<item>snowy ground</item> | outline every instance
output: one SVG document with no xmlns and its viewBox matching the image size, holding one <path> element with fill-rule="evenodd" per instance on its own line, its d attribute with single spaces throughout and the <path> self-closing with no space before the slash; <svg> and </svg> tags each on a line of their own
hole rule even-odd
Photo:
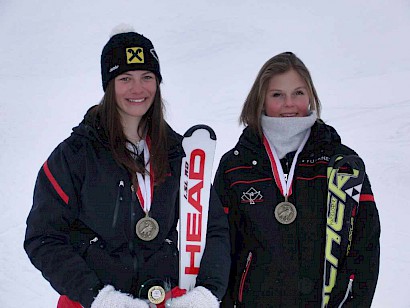
<svg viewBox="0 0 410 308">
<path fill-rule="evenodd" d="M 410 25 L 410 2 L 406 0 L 384 1 L 300 1 L 252 0 L 164 1 L 118 1 L 0 0 L 0 169 L 2 173 L 0 187 L 0 307 L 13 308 L 29 306 L 33 308 L 55 307 L 58 296 L 29 261 L 22 247 L 25 229 L 25 220 L 30 208 L 35 177 L 41 165 L 55 146 L 70 134 L 71 128 L 81 120 L 85 111 L 102 97 L 99 61 L 100 53 L 112 28 L 120 22 L 130 23 L 153 41 L 160 59 L 164 79 L 163 92 L 167 105 L 167 120 L 181 134 L 192 124 L 203 123 L 213 126 L 218 136 L 215 168 L 222 154 L 234 145 L 242 129 L 237 123 L 242 104 L 260 67 L 268 58 L 282 51 L 294 51 L 310 69 L 322 103 L 324 120 L 338 130 L 344 142 L 355 150 L 364 158 L 375 195 L 382 223 L 380 276 L 373 307 L 410 307 L 408 282 L 410 278 L 410 257 L 408 219 L 410 212 L 406 195 L 410 185 L 410 170 L 405 154 L 410 150 L 410 95 L 408 91 L 410 76 L 410 44 L 408 40 Z"/>
</svg>

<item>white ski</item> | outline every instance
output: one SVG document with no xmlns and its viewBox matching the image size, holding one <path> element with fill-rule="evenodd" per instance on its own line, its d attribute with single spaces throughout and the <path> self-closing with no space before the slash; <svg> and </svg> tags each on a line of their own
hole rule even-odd
<svg viewBox="0 0 410 308">
<path fill-rule="evenodd" d="M 200 261 L 204 252 L 206 241 L 207 226 L 211 180 L 211 176 L 216 144 L 216 136 L 213 130 L 209 126 L 203 125 L 197 125 L 190 128 L 184 135 L 182 145 L 186 155 L 182 160 L 180 186 L 180 210 L 179 233 L 179 251 L 180 255 L 179 272 L 179 287 L 188 291 L 194 287 L 199 270 Z"/>
</svg>

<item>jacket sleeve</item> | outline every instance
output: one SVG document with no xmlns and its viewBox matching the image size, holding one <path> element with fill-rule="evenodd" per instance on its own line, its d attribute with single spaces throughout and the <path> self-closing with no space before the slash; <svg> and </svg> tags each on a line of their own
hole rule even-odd
<svg viewBox="0 0 410 308">
<path fill-rule="evenodd" d="M 238 224 L 237 214 L 231 200 L 230 192 L 228 180 L 226 177 L 224 166 L 225 157 L 223 157 L 219 166 L 217 172 L 215 176 L 214 183 L 215 190 L 217 194 L 220 199 L 224 209 L 228 216 L 230 239 L 230 251 L 231 259 L 228 286 L 226 293 L 222 301 L 222 307 L 233 307 L 236 296 L 234 295 L 236 290 L 235 285 L 236 285 L 237 247 L 236 243 L 240 242 L 243 243 L 239 238 L 240 234 L 237 230 L 237 222 Z"/>
<path fill-rule="evenodd" d="M 74 251 L 70 243 L 70 225 L 77 219 L 80 206 L 80 193 L 82 180 L 80 171 L 84 160 L 68 146 L 66 142 L 62 142 L 53 152 L 39 171 L 35 186 L 32 208 L 28 216 L 24 247 L 32 263 L 50 283 L 58 293 L 66 295 L 71 299 L 79 302 L 86 307 L 90 306 L 101 285 L 97 276 L 87 265 L 80 255 Z"/>
<path fill-rule="evenodd" d="M 230 267 L 230 255 L 229 230 L 227 218 L 219 198 L 215 191 L 214 187 L 211 186 L 209 213 L 206 240 L 206 244 L 199 271 L 196 284 L 203 286 L 210 290 L 220 301 L 226 292 Z"/>
<path fill-rule="evenodd" d="M 380 223 L 378 213 L 369 181 L 366 175 L 364 182 L 359 203 L 359 207 L 354 227 L 351 250 L 347 258 L 338 275 L 335 287 L 334 298 L 331 300 L 334 304 L 330 307 L 337 306 L 344 301 L 343 307 L 370 307 L 375 292 L 379 271 L 380 247 L 379 241 L 380 235 Z M 349 282 L 352 278 L 351 291 L 349 291 Z"/>
</svg>

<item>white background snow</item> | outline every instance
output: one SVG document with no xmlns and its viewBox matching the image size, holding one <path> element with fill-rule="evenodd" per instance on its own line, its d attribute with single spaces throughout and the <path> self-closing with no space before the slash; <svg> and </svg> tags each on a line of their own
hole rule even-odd
<svg viewBox="0 0 410 308">
<path fill-rule="evenodd" d="M 410 210 L 409 206 L 410 170 L 407 157 L 410 147 L 410 4 L 409 0 L 339 1 L 214 0 L 200 1 L 120 1 L 0 0 L 0 197 L 0 308 L 30 307 L 34 308 L 55 307 L 58 295 L 31 264 L 23 249 L 25 221 L 32 204 L 32 194 L 37 172 L 55 146 L 69 135 L 72 127 L 78 124 L 89 107 L 99 102 L 103 94 L 100 73 L 100 53 L 113 27 L 122 22 L 131 23 L 136 30 L 152 40 L 159 55 L 164 82 L 162 86 L 169 122 L 180 134 L 193 124 L 204 123 L 213 127 L 218 137 L 214 170 L 222 154 L 234 146 L 242 129 L 237 121 L 244 100 L 262 64 L 273 55 L 285 51 L 294 51 L 310 69 L 323 106 L 322 118 L 337 129 L 345 143 L 354 149 L 364 158 L 379 210 L 382 227 L 380 276 L 372 307 L 410 307 L 409 287 L 410 271 Z"/>
</svg>

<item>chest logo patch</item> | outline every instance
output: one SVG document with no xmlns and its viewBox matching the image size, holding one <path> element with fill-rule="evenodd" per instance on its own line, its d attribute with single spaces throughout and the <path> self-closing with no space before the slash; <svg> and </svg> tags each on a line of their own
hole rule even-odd
<svg viewBox="0 0 410 308">
<path fill-rule="evenodd" d="M 248 203 L 253 205 L 254 204 L 257 202 L 263 202 L 263 197 L 261 193 L 254 188 L 252 187 L 247 190 L 247 191 L 242 193 L 241 199 L 241 203 Z"/>
</svg>

